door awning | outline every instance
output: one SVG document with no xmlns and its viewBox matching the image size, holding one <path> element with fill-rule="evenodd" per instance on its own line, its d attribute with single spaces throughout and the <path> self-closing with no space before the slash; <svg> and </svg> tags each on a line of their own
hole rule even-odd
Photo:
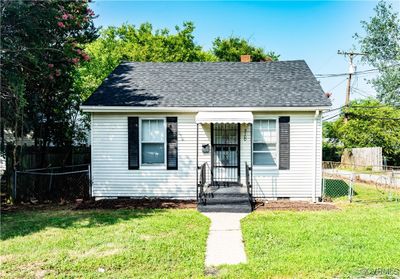
<svg viewBox="0 0 400 279">
<path fill-rule="evenodd" d="M 196 124 L 213 123 L 253 123 L 253 116 L 252 112 L 243 112 L 231 111 L 233 112 L 227 111 L 223 111 L 225 112 L 198 112 L 196 116 Z"/>
</svg>

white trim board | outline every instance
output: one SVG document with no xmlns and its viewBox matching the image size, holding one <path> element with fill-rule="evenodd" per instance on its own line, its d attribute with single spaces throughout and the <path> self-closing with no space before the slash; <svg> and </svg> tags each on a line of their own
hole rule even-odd
<svg viewBox="0 0 400 279">
<path fill-rule="evenodd" d="M 315 111 L 317 110 L 322 111 L 330 109 L 330 106 L 316 107 L 144 107 L 122 106 L 87 106 L 83 105 L 79 107 L 85 112 L 189 112 L 212 111 L 232 111 L 230 112 L 239 111 L 253 111 L 251 112 L 260 111 Z"/>
</svg>

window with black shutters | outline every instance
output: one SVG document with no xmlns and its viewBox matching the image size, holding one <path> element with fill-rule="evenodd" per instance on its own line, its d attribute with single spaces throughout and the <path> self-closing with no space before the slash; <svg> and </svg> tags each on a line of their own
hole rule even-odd
<svg viewBox="0 0 400 279">
<path fill-rule="evenodd" d="M 128 169 L 138 169 L 142 166 L 165 166 L 169 170 L 178 170 L 178 128 L 177 117 L 157 118 L 148 118 L 128 117 Z"/>
</svg>

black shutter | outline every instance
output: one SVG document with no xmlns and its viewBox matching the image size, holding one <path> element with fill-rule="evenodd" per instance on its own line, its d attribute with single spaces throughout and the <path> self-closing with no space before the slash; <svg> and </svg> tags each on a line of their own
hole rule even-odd
<svg viewBox="0 0 400 279">
<path fill-rule="evenodd" d="M 170 170 L 177 170 L 178 168 L 178 134 L 177 117 L 167 117 L 167 169 Z"/>
<path fill-rule="evenodd" d="M 137 117 L 128 117 L 128 168 L 131 169 L 139 169 L 139 118 Z"/>
<path fill-rule="evenodd" d="M 282 170 L 289 170 L 290 168 L 290 117 L 286 116 L 282 117 L 279 117 L 279 169 Z"/>
</svg>

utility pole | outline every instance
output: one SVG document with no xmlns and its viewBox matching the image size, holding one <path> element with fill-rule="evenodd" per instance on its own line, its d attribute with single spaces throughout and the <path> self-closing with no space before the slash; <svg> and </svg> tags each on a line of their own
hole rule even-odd
<svg viewBox="0 0 400 279">
<path fill-rule="evenodd" d="M 351 83 L 352 75 L 355 73 L 356 69 L 356 68 L 353 63 L 353 58 L 358 55 L 367 55 L 367 53 L 347 52 L 345 52 L 338 50 L 337 54 L 347 56 L 349 57 L 349 76 L 347 81 L 346 92 L 345 106 L 347 107 L 348 106 L 350 101 L 351 87 Z M 347 122 L 347 117 L 345 114 L 345 122 Z"/>
<path fill-rule="evenodd" d="M 348 56 L 349 58 L 349 75 L 347 83 L 346 92 L 346 99 L 345 103 L 346 107 L 348 105 L 350 101 L 351 85 L 351 80 L 352 76 L 355 72 L 355 67 L 353 63 L 353 58 L 358 55 L 367 55 L 367 53 L 348 52 L 345 52 L 338 50 L 337 54 L 342 55 Z"/>
</svg>

